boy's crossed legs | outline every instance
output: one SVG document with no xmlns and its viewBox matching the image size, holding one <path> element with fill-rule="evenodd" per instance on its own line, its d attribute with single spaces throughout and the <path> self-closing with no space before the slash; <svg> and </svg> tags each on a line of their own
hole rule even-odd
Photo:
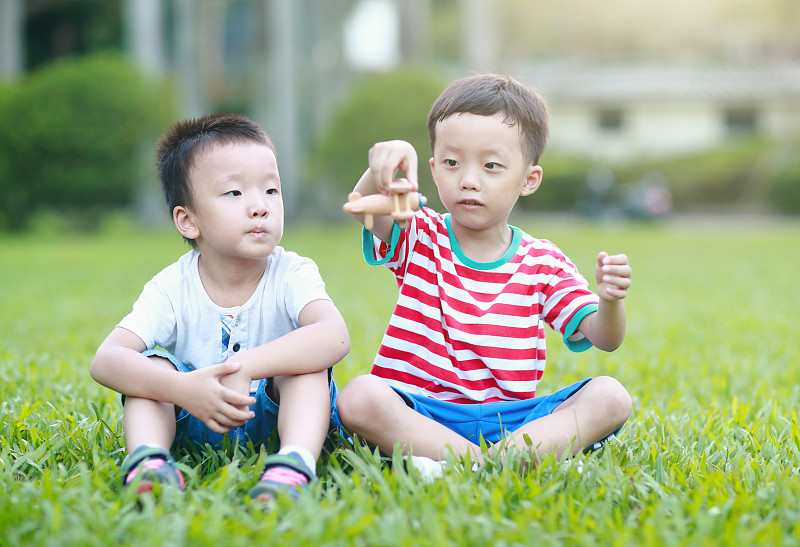
<svg viewBox="0 0 800 547">
<path fill-rule="evenodd" d="M 364 375 L 351 380 L 342 390 L 337 401 L 340 416 L 346 429 L 380 448 L 386 454 L 391 454 L 396 443 L 400 442 L 404 452 L 437 460 L 445 459 L 448 449 L 457 457 L 469 454 L 473 461 L 481 462 L 483 457 L 479 446 L 455 431 L 415 410 L 396 391 L 380 378 L 370 375 Z M 597 377 L 587 381 L 549 413 L 518 426 L 507 438 L 511 445 L 497 445 L 498 457 L 502 460 L 510 447 L 532 452 L 532 464 L 536 465 L 548 454 L 554 453 L 559 457 L 571 446 L 571 455 L 592 447 L 620 429 L 631 414 L 631 398 L 619 381 L 609 377 Z M 534 445 L 529 449 L 524 438 L 526 434 Z M 486 439 L 492 443 L 501 439 L 490 438 Z M 456 405 L 467 407 L 474 405 Z"/>
<path fill-rule="evenodd" d="M 321 373 L 274 377 L 270 383 L 270 393 L 258 394 L 255 405 L 250 407 L 257 415 L 250 421 L 258 421 L 250 432 L 244 426 L 230 432 L 234 440 L 246 441 L 249 434 L 254 442 L 265 440 L 275 427 L 282 443 L 278 454 L 268 456 L 259 482 L 250 492 L 250 496 L 262 501 L 272 499 L 282 491 L 296 498 L 300 488 L 316 477 L 316 462 L 330 426 L 331 399 L 336 397 L 336 389 L 326 370 Z M 222 436 L 209 430 L 198 420 L 170 403 L 128 396 L 124 401 L 123 423 L 129 455 L 123 465 L 126 484 L 139 474 L 138 492 L 151 491 L 154 482 L 169 482 L 183 490 L 183 478 L 170 455 L 168 447 L 197 443 L 220 441 Z M 167 357 L 156 354 L 149 357 L 160 366 L 181 369 L 188 368 Z M 265 389 L 266 381 L 258 389 Z"/>
</svg>

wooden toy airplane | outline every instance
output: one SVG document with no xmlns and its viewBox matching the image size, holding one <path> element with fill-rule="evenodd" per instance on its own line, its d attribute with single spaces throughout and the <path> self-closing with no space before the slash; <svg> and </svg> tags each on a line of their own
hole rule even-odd
<svg viewBox="0 0 800 547">
<path fill-rule="evenodd" d="M 373 221 L 374 215 L 381 215 L 390 214 L 403 230 L 414 211 L 418 210 L 425 205 L 425 197 L 418 192 L 411 192 L 411 185 L 397 180 L 392 186 L 390 195 L 378 194 L 363 196 L 357 192 L 351 192 L 348 196 L 348 202 L 343 205 L 343 210 L 349 214 L 364 215 L 364 224 L 368 231 L 373 228 Z"/>
</svg>

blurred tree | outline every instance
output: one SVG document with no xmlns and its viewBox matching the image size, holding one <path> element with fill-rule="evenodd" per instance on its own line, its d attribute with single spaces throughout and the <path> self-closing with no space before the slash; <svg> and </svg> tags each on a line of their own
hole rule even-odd
<svg viewBox="0 0 800 547">
<path fill-rule="evenodd" d="M 498 22 L 496 15 L 497 4 L 491 0 L 462 0 L 461 4 L 462 38 L 462 61 L 467 69 L 479 72 L 503 72 L 504 67 L 498 65 L 497 45 L 499 33 Z"/>
<path fill-rule="evenodd" d="M 81 55 L 100 50 L 120 50 L 122 40 L 121 11 L 121 1 L 95 0 L 27 0 L 23 3 L 25 9 L 27 70 L 31 70 L 58 58 Z"/>
<path fill-rule="evenodd" d="M 138 181 L 137 152 L 143 141 L 154 139 L 173 115 L 172 93 L 142 76 L 135 67 L 118 55 L 102 54 L 75 60 L 60 61 L 36 72 L 0 96 L 0 168 L 6 172 L 0 179 L 0 216 L 5 217 L 5 225 L 12 230 L 22 230 L 35 212 L 50 208 L 73 218 L 76 225 L 90 227 L 96 224 L 106 210 L 128 205 Z"/>
<path fill-rule="evenodd" d="M 400 17 L 400 39 L 401 57 L 407 62 L 418 64 L 426 62 L 430 59 L 431 29 L 430 25 L 431 5 L 431 0 L 399 0 L 397 4 Z"/>
<path fill-rule="evenodd" d="M 14 78 L 22 72 L 24 62 L 23 57 L 23 9 L 22 0 L 0 0 L 0 80 Z"/>
<path fill-rule="evenodd" d="M 460 2 L 463 0 L 433 0 L 430 10 L 430 23 L 432 60 L 441 65 L 448 65 L 458 61 L 462 52 L 461 41 L 463 37 L 461 31 L 461 20 L 459 16 Z"/>
<path fill-rule="evenodd" d="M 445 85 L 427 69 L 405 68 L 387 73 L 366 76 L 354 86 L 339 110 L 335 112 L 327 130 L 313 147 L 309 162 L 312 182 L 305 192 L 304 203 L 316 204 L 317 210 L 322 209 L 338 211 L 338 207 L 331 209 L 329 202 L 342 203 L 366 168 L 368 150 L 376 142 L 393 139 L 408 140 L 415 148 L 419 158 L 420 189 L 436 205 L 438 201 L 431 179 L 427 161 L 431 154 L 426 125 L 427 112 Z"/>
<path fill-rule="evenodd" d="M 147 75 L 160 76 L 164 73 L 166 64 L 164 42 L 164 13 L 161 0 L 122 0 L 124 9 L 125 44 L 127 50 L 136 64 Z"/>
</svg>

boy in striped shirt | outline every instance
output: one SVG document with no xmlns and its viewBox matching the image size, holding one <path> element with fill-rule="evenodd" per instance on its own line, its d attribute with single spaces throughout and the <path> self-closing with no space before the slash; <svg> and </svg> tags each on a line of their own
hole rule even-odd
<svg viewBox="0 0 800 547">
<path fill-rule="evenodd" d="M 402 231 L 389 215 L 375 216 L 372 231 L 363 230 L 363 252 L 368 263 L 387 266 L 395 276 L 399 289 L 398 301 L 370 373 L 355 378 L 339 393 L 338 410 L 346 428 L 390 455 L 398 442 L 417 467 L 444 459 L 448 450 L 457 457 L 469 454 L 474 461 L 483 461 L 479 439 L 498 444 L 496 456 L 502 459 L 509 448 L 529 450 L 533 466 L 548 454 L 574 454 L 597 446 L 620 429 L 631 413 L 631 397 L 617 380 L 604 376 L 587 379 L 546 396 L 534 396 L 545 365 L 545 323 L 562 334 L 567 347 L 578 352 L 594 346 L 609 352 L 618 348 L 624 338 L 626 317 L 623 302 L 630 284 L 631 270 L 626 255 L 598 254 L 595 271 L 597 285 L 595 294 L 573 264 L 550 241 L 535 239 L 507 222 L 517 198 L 534 193 L 542 181 L 542 169 L 538 164 L 549 131 L 546 106 L 537 94 L 511 77 L 479 75 L 455 81 L 440 95 L 427 116 L 433 156 L 429 163 L 446 215 L 422 207 Z M 353 189 L 363 195 L 387 193 L 399 169 L 413 188 L 417 187 L 417 157 L 412 145 L 403 141 L 379 142 L 369 150 L 369 167 Z"/>
</svg>

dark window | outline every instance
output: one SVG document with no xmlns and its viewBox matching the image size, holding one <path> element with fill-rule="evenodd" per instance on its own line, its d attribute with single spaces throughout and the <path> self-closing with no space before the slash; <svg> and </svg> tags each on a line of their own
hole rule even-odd
<svg viewBox="0 0 800 547">
<path fill-rule="evenodd" d="M 597 112 L 597 125 L 600 130 L 605 131 L 618 131 L 622 129 L 623 123 L 623 114 L 621 109 L 602 109 Z"/>
<path fill-rule="evenodd" d="M 737 108 L 730 108 L 725 111 L 724 116 L 724 121 L 727 132 L 731 135 L 747 135 L 755 133 L 758 127 L 758 114 L 755 108 L 747 107 L 739 107 Z"/>
</svg>

